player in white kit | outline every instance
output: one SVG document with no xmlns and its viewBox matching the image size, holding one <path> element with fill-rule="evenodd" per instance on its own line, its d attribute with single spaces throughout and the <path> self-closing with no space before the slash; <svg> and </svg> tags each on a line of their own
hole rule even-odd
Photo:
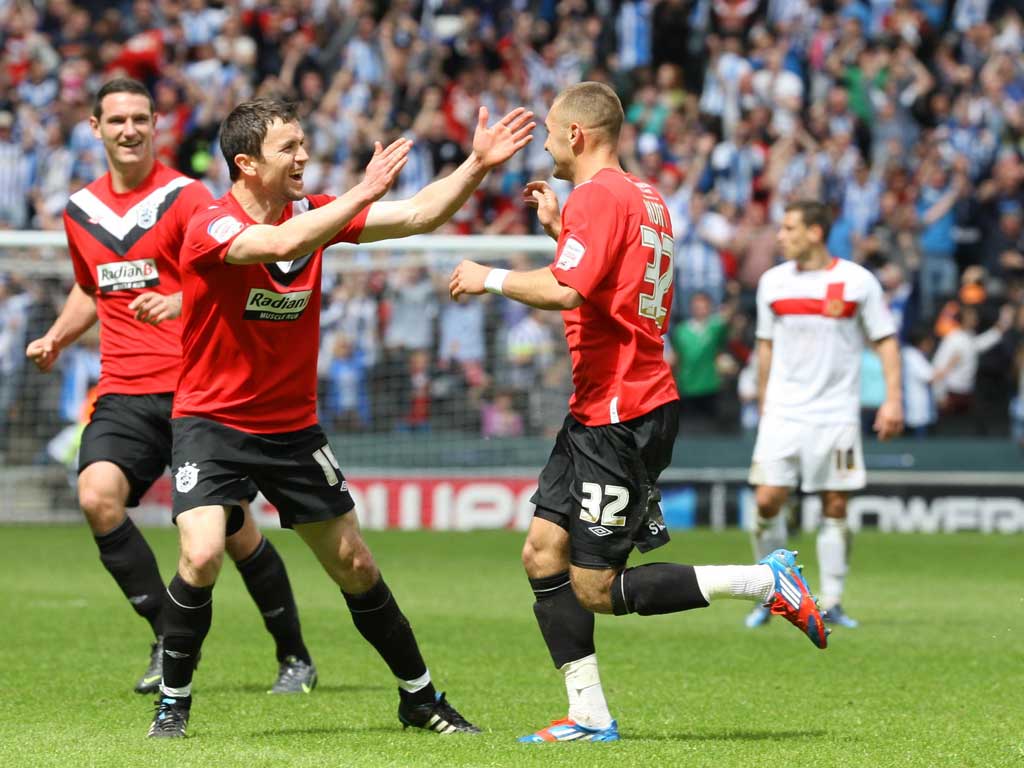
<svg viewBox="0 0 1024 768">
<path fill-rule="evenodd" d="M 820 493 L 824 516 L 816 541 L 822 583 L 818 592 L 826 622 L 854 628 L 857 623 L 842 611 L 841 600 L 848 567 L 849 537 L 846 520 L 848 492 L 863 488 L 866 483 L 860 432 L 859 399 L 861 358 L 865 340 L 871 342 L 882 362 L 887 395 L 873 427 L 881 441 L 899 434 L 903 426 L 899 350 L 895 323 L 887 307 L 880 284 L 868 269 L 832 256 L 825 246 L 831 221 L 825 206 L 812 200 L 788 204 L 777 239 L 787 261 L 763 273 L 757 289 L 757 319 L 758 391 L 761 417 L 748 480 L 756 487 L 757 518 L 753 535 L 757 558 L 785 545 L 786 523 L 780 512 L 798 482 L 803 493 Z M 771 613 L 759 605 L 745 620 L 753 628 L 767 622 Z"/>
</svg>

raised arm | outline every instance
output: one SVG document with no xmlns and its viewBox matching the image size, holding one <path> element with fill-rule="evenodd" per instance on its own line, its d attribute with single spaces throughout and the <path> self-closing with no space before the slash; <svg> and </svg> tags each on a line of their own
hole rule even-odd
<svg viewBox="0 0 1024 768">
<path fill-rule="evenodd" d="M 504 162 L 530 142 L 535 124 L 532 120 L 533 113 L 520 107 L 507 114 L 492 127 L 487 127 L 488 113 L 486 107 L 481 107 L 478 114 L 478 124 L 474 133 L 472 154 L 456 170 L 446 177 L 429 184 L 408 200 L 376 202 L 370 208 L 359 242 L 363 243 L 403 237 L 432 231 L 445 222 L 462 206 L 492 168 Z"/>
<path fill-rule="evenodd" d="M 49 372 L 57 360 L 61 350 L 75 341 L 97 321 L 96 299 L 76 283 L 71 290 L 60 314 L 45 335 L 29 343 L 26 349 L 26 356 L 30 358 L 40 371 Z"/>
<path fill-rule="evenodd" d="M 265 263 L 294 260 L 325 244 L 364 208 L 385 194 L 405 164 L 412 143 L 406 139 L 398 139 L 385 149 L 377 141 L 374 154 L 366 170 L 363 180 L 349 191 L 326 205 L 298 215 L 279 225 L 254 225 L 247 228 L 234 239 L 226 255 L 226 262 L 233 264 Z"/>
</svg>

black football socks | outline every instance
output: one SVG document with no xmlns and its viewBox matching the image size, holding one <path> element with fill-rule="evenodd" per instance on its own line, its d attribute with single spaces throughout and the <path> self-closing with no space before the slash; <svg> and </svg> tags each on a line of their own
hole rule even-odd
<svg viewBox="0 0 1024 768">
<path fill-rule="evenodd" d="M 131 519 L 126 517 L 123 523 L 109 533 L 94 537 L 98 547 L 101 561 L 112 576 L 137 614 L 147 620 L 152 628 L 154 635 L 158 637 L 162 634 L 161 619 L 165 590 L 153 551 Z"/>
<path fill-rule="evenodd" d="M 282 662 L 289 656 L 294 656 L 310 665 L 312 661 L 303 640 L 297 608 L 284 562 L 269 540 L 262 536 L 260 543 L 249 557 L 236 564 L 249 593 L 261 612 L 267 630 L 275 640 L 277 661 Z"/>
<path fill-rule="evenodd" d="M 658 615 L 705 607 L 709 604 L 701 591 L 693 566 L 667 563 L 654 563 L 625 569 L 618 574 L 613 582 L 611 594 L 613 612 L 616 616 L 632 613 L 643 615 Z"/>
<path fill-rule="evenodd" d="M 551 576 L 529 579 L 535 598 L 534 611 L 540 630 L 556 668 L 560 668 L 564 665 L 595 653 L 594 642 L 595 616 L 580 605 L 572 589 L 568 571 Z"/>
<path fill-rule="evenodd" d="M 377 651 L 397 679 L 407 684 L 425 680 L 425 685 L 413 686 L 417 690 L 408 690 L 399 683 L 403 691 L 403 698 L 413 704 L 427 703 L 434 700 L 435 692 L 410 624 L 402 612 L 389 588 L 382 578 L 365 593 L 354 595 L 342 592 L 351 614 L 355 626 L 360 633 Z"/>
<path fill-rule="evenodd" d="M 161 684 L 161 693 L 166 696 L 185 699 L 191 695 L 191 684 L 194 670 L 201 646 L 209 630 L 212 619 L 212 586 L 196 587 L 189 584 L 177 573 L 166 589 L 163 614 L 164 634 L 163 680 Z"/>
</svg>

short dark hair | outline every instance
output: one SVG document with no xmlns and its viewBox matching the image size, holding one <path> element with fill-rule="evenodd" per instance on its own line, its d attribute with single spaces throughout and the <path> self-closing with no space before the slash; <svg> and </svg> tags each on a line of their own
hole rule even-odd
<svg viewBox="0 0 1024 768">
<path fill-rule="evenodd" d="M 801 215 L 801 220 L 805 227 L 818 226 L 822 231 L 822 241 L 827 240 L 832 222 L 831 215 L 827 206 L 817 200 L 800 200 L 788 203 L 785 207 L 785 212 L 798 211 Z"/>
<path fill-rule="evenodd" d="M 118 77 L 103 84 L 97 93 L 93 105 L 92 115 L 98 120 L 102 117 L 102 102 L 106 96 L 119 93 L 127 93 L 141 95 L 148 99 L 151 114 L 155 114 L 156 109 L 154 100 L 151 94 L 144 84 L 132 78 Z"/>
<path fill-rule="evenodd" d="M 243 154 L 255 157 L 261 157 L 262 144 L 269 128 L 276 118 L 285 123 L 298 122 L 298 116 L 295 105 L 274 97 L 262 97 L 238 104 L 223 122 L 220 132 L 220 146 L 229 169 L 230 178 L 233 182 L 240 177 L 240 170 L 234 161 L 236 155 Z"/>
</svg>

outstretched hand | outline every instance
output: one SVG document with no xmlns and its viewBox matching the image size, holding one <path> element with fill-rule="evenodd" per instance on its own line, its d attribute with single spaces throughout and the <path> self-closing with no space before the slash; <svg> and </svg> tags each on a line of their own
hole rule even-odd
<svg viewBox="0 0 1024 768">
<path fill-rule="evenodd" d="M 413 142 L 405 138 L 399 138 L 392 143 L 385 149 L 379 141 L 374 144 L 374 153 L 366 168 L 363 180 L 360 185 L 365 188 L 372 201 L 379 200 L 390 188 L 407 161 Z"/>
<path fill-rule="evenodd" d="M 531 134 L 536 125 L 532 120 L 534 113 L 522 107 L 517 108 L 508 113 L 492 127 L 487 126 L 489 114 L 486 107 L 480 106 L 478 114 L 478 122 L 473 138 L 473 152 L 482 165 L 488 170 L 502 163 L 528 144 L 533 138 Z"/>
<path fill-rule="evenodd" d="M 557 240 L 560 234 L 561 226 L 559 204 L 556 194 L 546 181 L 532 181 L 527 184 L 523 191 L 523 202 L 529 207 L 533 208 L 537 211 L 538 219 L 548 235 Z"/>
</svg>

